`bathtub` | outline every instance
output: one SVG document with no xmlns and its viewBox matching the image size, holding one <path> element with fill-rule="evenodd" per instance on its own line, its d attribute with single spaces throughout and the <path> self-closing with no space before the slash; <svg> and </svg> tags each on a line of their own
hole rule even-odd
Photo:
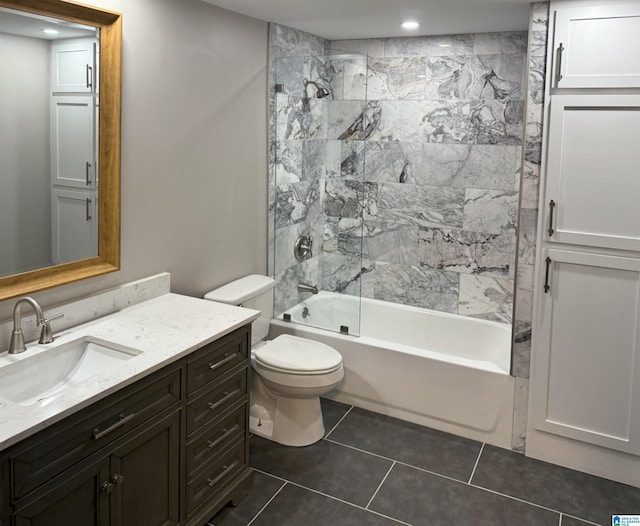
<svg viewBox="0 0 640 526">
<path fill-rule="evenodd" d="M 440 430 L 507 448 L 511 448 L 515 381 L 509 374 L 511 331 L 508 325 L 376 300 L 355 297 L 323 291 L 287 311 L 292 321 L 284 321 L 282 315 L 271 321 L 270 335 L 291 334 L 320 341 L 337 349 L 343 356 L 345 376 L 341 385 L 327 397 L 338 401 Z M 341 326 L 349 326 L 350 335 L 316 328 L 312 324 L 332 327 L 339 332 Z"/>
</svg>

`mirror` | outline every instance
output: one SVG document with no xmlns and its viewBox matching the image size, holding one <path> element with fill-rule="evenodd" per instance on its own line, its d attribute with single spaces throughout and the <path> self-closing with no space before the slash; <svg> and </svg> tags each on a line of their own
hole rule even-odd
<svg viewBox="0 0 640 526">
<path fill-rule="evenodd" d="M 21 104 L 6 104 L 6 97 L 1 104 L 0 153 L 4 150 L 5 166 L 0 165 L 0 193 L 5 201 L 0 240 L 0 300 L 118 270 L 120 263 L 120 118 L 121 84 L 121 14 L 58 0 L 0 0 L 0 19 L 5 18 L 5 30 L 0 20 L 0 36 L 5 37 L 2 61 L 13 64 L 11 85 L 8 80 L 6 67 L 0 68 L 0 87 L 6 93 L 20 91 Z M 73 32 L 53 40 L 27 38 L 28 28 L 19 36 L 6 34 L 19 32 L 18 27 L 30 22 L 37 22 L 38 32 L 50 27 Z M 8 57 L 7 50 L 34 49 L 39 61 L 48 60 L 45 73 L 32 67 L 36 61 Z M 33 105 L 29 105 L 30 88 L 14 83 L 16 77 L 27 77 L 36 88 Z M 30 106 L 48 109 L 45 116 L 33 110 L 33 116 L 27 116 Z M 37 171 L 46 173 L 37 177 L 37 183 L 29 181 L 28 175 Z M 26 127 L 25 122 L 35 122 L 35 128 Z"/>
</svg>

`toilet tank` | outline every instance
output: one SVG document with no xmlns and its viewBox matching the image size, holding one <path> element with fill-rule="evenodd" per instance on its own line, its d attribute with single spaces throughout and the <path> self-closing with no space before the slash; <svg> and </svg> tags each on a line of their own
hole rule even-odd
<svg viewBox="0 0 640 526">
<path fill-rule="evenodd" d="M 274 280 L 270 277 L 259 275 L 248 275 L 207 293 L 204 298 L 208 300 L 259 310 L 262 315 L 252 323 L 252 345 L 266 338 L 269 330 L 269 324 L 273 314 L 273 296 Z"/>
</svg>

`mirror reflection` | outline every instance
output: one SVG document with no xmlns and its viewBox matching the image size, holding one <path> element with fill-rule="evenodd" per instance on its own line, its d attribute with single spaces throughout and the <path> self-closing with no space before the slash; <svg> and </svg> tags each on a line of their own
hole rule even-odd
<svg viewBox="0 0 640 526">
<path fill-rule="evenodd" d="M 98 256 L 98 122 L 99 32 L 97 28 L 41 16 L 0 8 L 0 143 L 0 276 L 7 276 L 64 263 Z"/>
</svg>

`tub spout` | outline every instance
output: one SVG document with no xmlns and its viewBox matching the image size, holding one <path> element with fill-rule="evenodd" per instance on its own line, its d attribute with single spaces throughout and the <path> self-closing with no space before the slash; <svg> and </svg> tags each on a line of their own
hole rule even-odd
<svg viewBox="0 0 640 526">
<path fill-rule="evenodd" d="M 303 283 L 299 283 L 297 288 L 299 292 L 309 292 L 313 294 L 318 294 L 318 290 L 316 286 L 311 285 Z"/>
</svg>

